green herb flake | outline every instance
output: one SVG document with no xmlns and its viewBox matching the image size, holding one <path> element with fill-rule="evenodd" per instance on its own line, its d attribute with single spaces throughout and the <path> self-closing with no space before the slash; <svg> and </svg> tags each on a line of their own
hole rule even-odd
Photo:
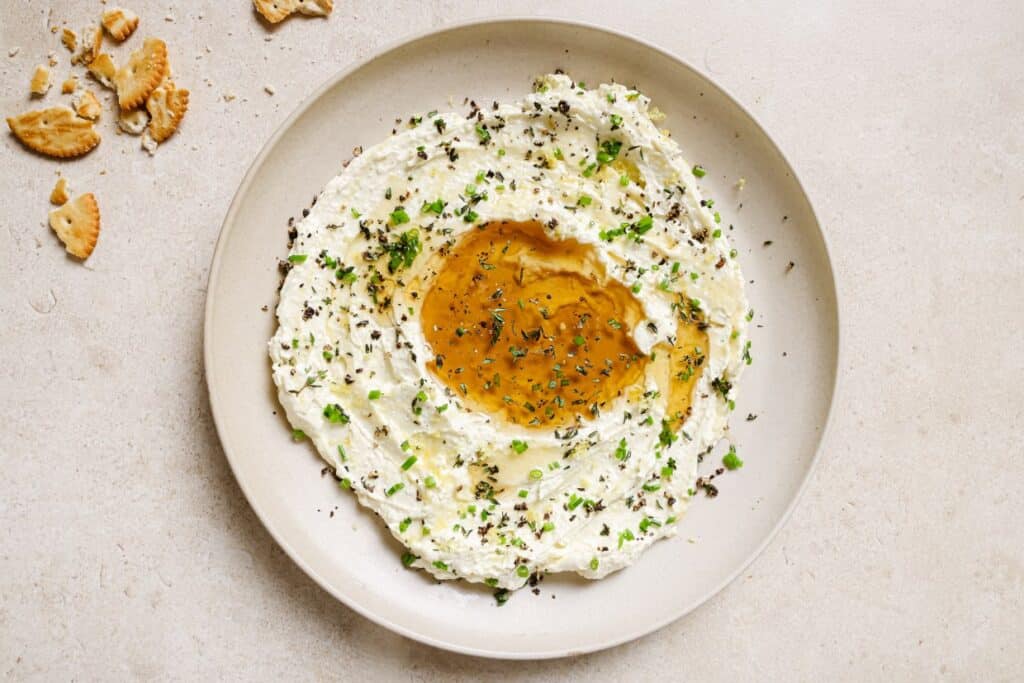
<svg viewBox="0 0 1024 683">
<path fill-rule="evenodd" d="M 706 175 L 706 169 L 699 165 L 695 165 L 692 170 L 692 172 L 695 177 L 702 178 Z"/>
<path fill-rule="evenodd" d="M 515 453 L 520 454 L 524 453 L 528 448 L 527 442 L 520 440 L 512 440 L 511 444 L 511 448 Z"/>
<path fill-rule="evenodd" d="M 731 444 L 728 453 L 723 457 L 722 462 L 726 469 L 732 471 L 743 467 L 744 463 L 742 459 L 740 459 L 735 450 L 735 446 Z"/>
<path fill-rule="evenodd" d="M 382 391 L 375 389 L 368 391 L 368 400 L 372 400 L 371 401 L 380 399 L 382 396 Z"/>
<path fill-rule="evenodd" d="M 323 415 L 330 423 L 339 424 L 349 424 L 350 419 L 347 413 L 343 410 L 338 403 L 326 405 L 323 411 Z"/>
<path fill-rule="evenodd" d="M 424 202 L 421 208 L 421 213 L 433 213 L 439 215 L 441 214 L 446 206 L 446 202 L 439 198 L 431 202 Z"/>
<path fill-rule="evenodd" d="M 402 470 L 406 471 L 410 469 L 418 460 L 417 456 L 412 455 L 403 462 L 401 466 Z"/>
<path fill-rule="evenodd" d="M 403 206 L 398 206 L 390 215 L 390 220 L 393 225 L 400 225 L 411 221 Z"/>
</svg>

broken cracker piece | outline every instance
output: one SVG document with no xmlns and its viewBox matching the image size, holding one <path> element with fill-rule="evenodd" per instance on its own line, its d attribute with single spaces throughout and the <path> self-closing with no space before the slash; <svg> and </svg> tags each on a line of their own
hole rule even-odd
<svg viewBox="0 0 1024 683">
<path fill-rule="evenodd" d="M 162 40 L 155 38 L 146 38 L 142 48 L 132 53 L 127 63 L 115 72 L 113 80 L 116 87 L 120 108 L 126 110 L 135 109 L 144 103 L 149 96 L 165 77 L 168 71 L 168 65 L 166 44 Z"/>
<path fill-rule="evenodd" d="M 67 252 L 81 259 L 88 258 L 96 244 L 100 230 L 100 213 L 95 197 L 92 193 L 86 193 L 50 212 L 49 217 L 50 226 L 65 245 Z"/>
<path fill-rule="evenodd" d="M 149 116 L 145 109 L 142 108 L 133 110 L 120 112 L 118 122 L 118 127 L 123 131 L 131 135 L 137 136 L 142 134 L 145 130 L 149 122 Z"/>
<path fill-rule="evenodd" d="M 148 129 L 144 131 L 141 140 L 141 146 L 150 156 L 154 156 L 157 148 L 158 144 L 151 136 Z"/>
<path fill-rule="evenodd" d="M 100 136 L 94 128 L 93 122 L 79 117 L 69 108 L 62 106 L 45 109 L 30 111 L 15 117 L 7 117 L 7 122 L 14 135 L 25 145 L 36 152 L 60 158 L 76 157 L 87 153 L 99 144 Z"/>
<path fill-rule="evenodd" d="M 139 24 L 139 19 L 138 15 L 131 11 L 120 7 L 114 7 L 103 12 L 102 17 L 102 25 L 113 38 L 120 42 L 125 40 L 132 34 Z"/>
<path fill-rule="evenodd" d="M 102 109 L 101 105 L 95 94 L 90 90 L 83 90 L 74 101 L 75 110 L 79 116 L 94 121 L 98 119 L 101 113 Z"/>
<path fill-rule="evenodd" d="M 63 177 L 59 177 L 56 184 L 51 193 L 50 198 L 51 203 L 59 206 L 64 204 L 68 201 L 69 197 L 67 186 L 67 180 Z"/>
<path fill-rule="evenodd" d="M 105 53 L 101 53 L 87 66 L 90 73 L 96 80 L 109 89 L 116 90 L 114 83 L 114 78 L 117 72 L 117 68 L 109 54 Z"/>
<path fill-rule="evenodd" d="M 146 109 L 150 115 L 149 132 L 154 141 L 158 143 L 162 142 L 172 135 L 178 127 L 188 107 L 190 92 L 186 89 L 178 89 L 172 81 L 166 80 L 152 92 L 146 102 Z"/>
<path fill-rule="evenodd" d="M 276 24 L 295 12 L 313 16 L 326 16 L 333 10 L 333 0 L 253 0 L 255 8 L 269 23 Z"/>
<path fill-rule="evenodd" d="M 44 65 L 37 65 L 34 71 L 30 84 L 30 91 L 32 95 L 39 96 L 45 95 L 51 86 L 50 70 Z"/>
<path fill-rule="evenodd" d="M 312 16 L 319 16 L 326 17 L 333 9 L 333 0 L 299 0 L 297 9 L 300 13 Z"/>
<path fill-rule="evenodd" d="M 61 42 L 66 47 L 69 52 L 75 53 L 77 49 L 78 39 L 77 35 L 73 30 L 63 27 L 61 35 Z"/>
<path fill-rule="evenodd" d="M 295 11 L 297 0 L 253 0 L 254 7 L 260 15 L 270 23 L 274 24 L 278 23 Z"/>
<path fill-rule="evenodd" d="M 69 94 L 75 91 L 78 85 L 78 81 L 77 76 L 72 75 L 62 83 L 61 90 L 61 94 Z"/>
<path fill-rule="evenodd" d="M 103 30 L 101 26 L 92 24 L 83 30 L 81 43 L 77 52 L 74 53 L 71 60 L 72 64 L 90 64 L 101 54 L 102 44 Z"/>
</svg>

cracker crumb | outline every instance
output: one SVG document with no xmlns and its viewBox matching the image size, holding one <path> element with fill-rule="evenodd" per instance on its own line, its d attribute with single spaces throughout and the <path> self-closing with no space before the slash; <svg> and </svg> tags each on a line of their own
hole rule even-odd
<svg viewBox="0 0 1024 683">
<path fill-rule="evenodd" d="M 158 145 L 158 144 L 150 135 L 148 129 L 142 134 L 141 144 L 142 148 L 151 156 L 155 155 Z"/>
<path fill-rule="evenodd" d="M 33 73 L 30 84 L 30 91 L 32 95 L 41 97 L 46 94 L 51 86 L 50 70 L 44 65 L 37 65 Z"/>
<path fill-rule="evenodd" d="M 276 90 L 273 85 L 267 83 L 264 87 L 265 92 L 269 95 L 273 96 L 275 94 Z"/>
<path fill-rule="evenodd" d="M 49 198 L 51 203 L 58 206 L 65 204 L 70 197 L 70 191 L 68 188 L 66 178 L 62 177 L 59 177 L 54 188 L 53 189 Z"/>
<path fill-rule="evenodd" d="M 61 31 L 61 41 L 67 50 L 73 53 L 76 51 L 78 42 L 77 34 L 72 30 L 64 27 Z"/>
<path fill-rule="evenodd" d="M 230 92 L 227 92 L 223 94 L 223 100 L 226 102 L 230 102 L 237 98 L 235 94 Z"/>
<path fill-rule="evenodd" d="M 61 89 L 61 94 L 68 94 L 73 93 L 76 89 L 78 85 L 78 80 L 77 76 L 72 75 L 67 78 L 62 84 Z"/>
<path fill-rule="evenodd" d="M 746 184 L 746 180 L 744 177 L 740 177 L 736 182 L 735 186 L 738 191 L 742 191 Z"/>
<path fill-rule="evenodd" d="M 12 58 L 16 56 L 19 52 L 20 51 L 20 47 L 16 46 L 11 48 L 10 48 L 8 52 L 8 56 Z"/>
</svg>

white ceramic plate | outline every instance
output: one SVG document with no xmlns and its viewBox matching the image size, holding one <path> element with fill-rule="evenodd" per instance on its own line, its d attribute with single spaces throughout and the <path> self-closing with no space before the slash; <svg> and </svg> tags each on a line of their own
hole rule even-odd
<svg viewBox="0 0 1024 683">
<path fill-rule="evenodd" d="M 644 635 L 687 613 L 721 589 L 756 556 L 786 519 L 810 473 L 825 430 L 836 381 L 839 342 L 837 301 L 825 239 L 795 173 L 769 137 L 740 105 L 700 73 L 670 55 L 637 40 L 594 27 L 546 20 L 502 20 L 461 26 L 413 39 L 337 75 L 297 109 L 265 147 L 245 178 L 227 215 L 211 267 L 205 323 L 205 362 L 212 409 L 224 449 L 245 495 L 274 538 L 318 584 L 356 611 L 393 630 L 435 646 L 483 656 L 518 658 L 552 657 L 597 650 Z M 551 575 L 542 584 L 540 597 L 522 590 L 500 609 L 489 592 L 460 582 L 434 583 L 425 573 L 402 569 L 399 546 L 376 520 L 321 472 L 321 464 L 310 445 L 293 443 L 272 385 L 266 344 L 273 332 L 279 260 L 286 254 L 286 221 L 301 212 L 357 145 L 370 145 L 389 135 L 395 119 L 434 109 L 465 111 L 464 96 L 482 102 L 516 99 L 530 90 L 533 77 L 558 68 L 590 84 L 613 80 L 642 89 L 669 116 L 665 122 L 691 162 L 705 165 L 704 194 L 715 199 L 741 257 L 757 325 L 752 333 L 755 362 L 742 379 L 732 430 L 746 466 L 717 480 L 722 493 L 714 500 L 700 497 L 682 522 L 678 537 L 656 544 L 631 568 L 598 582 Z M 733 186 L 741 176 L 747 180 L 741 193 Z"/>
</svg>

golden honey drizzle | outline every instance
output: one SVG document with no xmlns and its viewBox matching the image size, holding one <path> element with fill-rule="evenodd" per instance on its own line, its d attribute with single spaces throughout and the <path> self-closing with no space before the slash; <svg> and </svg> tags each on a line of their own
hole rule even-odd
<svg viewBox="0 0 1024 683">
<path fill-rule="evenodd" d="M 424 335 L 436 357 L 427 366 L 470 407 L 525 427 L 558 427 L 597 416 L 614 399 L 635 386 L 639 395 L 645 368 L 652 358 L 640 352 L 630 333 L 644 318 L 642 305 L 627 287 L 607 275 L 593 247 L 571 239 L 553 240 L 538 222 L 492 222 L 469 233 L 446 254 L 423 299 L 421 318 Z M 689 411 L 692 389 L 701 371 L 708 337 L 699 323 L 685 319 L 678 326 L 674 348 L 663 342 L 654 354 L 660 389 L 668 395 L 670 414 L 677 429 Z"/>
</svg>

